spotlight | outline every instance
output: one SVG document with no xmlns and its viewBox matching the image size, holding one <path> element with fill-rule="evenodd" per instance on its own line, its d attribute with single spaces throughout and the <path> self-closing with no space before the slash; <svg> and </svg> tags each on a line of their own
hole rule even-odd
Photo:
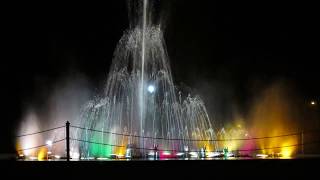
<svg viewBox="0 0 320 180">
<path fill-rule="evenodd" d="M 149 93 L 153 93 L 155 91 L 155 87 L 153 85 L 149 85 L 147 89 Z"/>
<path fill-rule="evenodd" d="M 189 149 L 189 147 L 188 146 L 184 146 L 184 151 L 186 151 L 186 153 Z"/>
<path fill-rule="evenodd" d="M 53 141 L 49 140 L 45 142 L 47 143 L 46 144 L 51 147 L 53 143 L 51 142 Z"/>
</svg>

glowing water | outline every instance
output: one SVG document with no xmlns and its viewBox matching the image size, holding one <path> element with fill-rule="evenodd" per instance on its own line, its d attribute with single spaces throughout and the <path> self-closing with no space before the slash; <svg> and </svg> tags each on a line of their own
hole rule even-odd
<svg viewBox="0 0 320 180">
<path fill-rule="evenodd" d="M 143 3 L 143 19 L 142 36 L 142 48 L 141 53 L 142 57 L 141 59 L 142 63 L 141 68 L 141 79 L 140 96 L 140 113 L 141 111 L 140 118 L 140 136 L 143 136 L 143 131 L 144 131 L 143 127 L 144 121 L 144 73 L 145 55 L 145 41 L 146 23 L 147 21 L 146 17 L 147 9 L 147 0 L 144 0 Z M 142 147 L 144 147 L 144 144 L 142 144 Z"/>
<path fill-rule="evenodd" d="M 92 156 L 101 157 L 107 157 L 111 154 L 124 154 L 128 144 L 132 144 L 139 148 L 153 148 L 154 144 L 158 144 L 160 149 L 183 150 L 186 145 L 191 150 L 199 150 L 199 148 L 205 146 L 213 150 L 217 148 L 217 144 L 213 141 L 206 142 L 200 141 L 189 141 L 186 139 L 216 139 L 215 130 L 209 118 L 202 100 L 198 97 L 184 96 L 175 89 L 172 77 L 169 63 L 169 59 L 160 25 L 153 22 L 155 18 L 152 13 L 154 8 L 153 1 L 143 0 L 129 2 L 129 11 L 135 13 L 131 18 L 131 26 L 124 34 L 120 40 L 115 51 L 112 65 L 110 69 L 105 88 L 105 94 L 87 103 L 83 108 L 78 125 L 83 127 L 123 134 L 123 135 L 95 132 L 78 129 L 73 135 L 75 138 L 107 144 L 117 145 L 124 147 L 119 147 L 81 142 L 73 142 L 73 149 L 78 149 L 82 157 L 88 157 Z M 146 155 L 145 149 L 138 149 L 140 155 Z M 150 138 L 137 137 L 139 136 L 146 136 Z M 166 140 L 168 139 L 182 139 L 180 140 Z M 148 89 L 152 86 L 152 92 Z M 179 94 L 178 99 L 176 94 Z"/>
<path fill-rule="evenodd" d="M 71 104 L 64 102 L 59 104 L 53 103 L 55 111 L 51 112 L 54 116 L 50 118 L 50 123 L 44 125 L 42 120 L 47 118 L 39 117 L 32 111 L 27 114 L 19 134 L 26 134 L 54 127 L 63 123 L 67 120 L 71 121 L 71 125 L 98 130 L 102 132 L 71 128 L 72 139 L 84 140 L 80 142 L 72 140 L 70 153 L 73 158 L 81 156 L 86 159 L 97 157 L 101 159 L 115 155 L 123 157 L 127 151 L 125 146 L 136 147 L 137 155 L 155 154 L 149 150 L 158 144 L 159 155 L 166 158 L 173 157 L 178 154 L 183 154 L 182 150 L 190 151 L 191 156 L 197 157 L 199 153 L 195 152 L 206 146 L 207 155 L 213 157 L 221 154 L 213 151 L 222 150 L 225 146 L 230 151 L 244 150 L 259 148 L 264 149 L 259 151 L 261 156 L 267 156 L 266 154 L 280 154 L 284 157 L 291 156 L 298 148 L 290 145 L 298 144 L 298 136 L 291 136 L 278 138 L 240 141 L 231 139 L 242 139 L 256 137 L 275 136 L 297 131 L 293 120 L 299 116 L 292 114 L 298 110 L 293 110 L 288 100 L 291 96 L 285 96 L 287 91 L 283 91 L 281 86 L 276 86 L 269 89 L 254 104 L 246 120 L 251 120 L 250 125 L 245 128 L 237 122 L 231 127 L 223 128 L 218 132 L 210 120 L 203 102 L 199 97 L 192 97 L 188 95 L 184 95 L 175 88 L 172 77 L 169 63 L 169 59 L 164 41 L 163 34 L 159 24 L 154 23 L 153 4 L 151 0 L 129 0 L 130 28 L 124 33 L 115 50 L 113 60 L 106 83 L 104 94 L 84 104 L 78 120 L 68 113 L 64 114 L 62 110 L 70 111 Z M 27 149 L 43 144 L 48 140 L 54 141 L 65 138 L 64 129 L 58 129 L 51 132 L 18 138 L 17 149 Z M 50 151 L 54 155 L 65 155 L 65 143 L 59 143 L 48 147 L 19 151 L 19 154 L 23 154 L 33 159 L 45 159 L 45 155 Z M 253 154 L 257 152 L 245 151 L 243 154 Z M 226 141 L 203 141 L 209 139 Z M 78 94 L 77 100 L 84 94 Z M 282 147 L 275 149 L 271 147 Z M 54 101 L 58 98 L 54 96 Z M 191 139 L 201 141 L 191 141 Z"/>
</svg>

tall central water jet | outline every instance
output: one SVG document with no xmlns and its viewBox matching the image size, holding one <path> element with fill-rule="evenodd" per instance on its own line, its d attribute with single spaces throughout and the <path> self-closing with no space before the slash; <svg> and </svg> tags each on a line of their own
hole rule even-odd
<svg viewBox="0 0 320 180">
<path fill-rule="evenodd" d="M 80 155 L 86 157 L 90 156 L 101 157 L 107 157 L 111 154 L 125 154 L 126 146 L 130 145 L 134 146 L 140 156 L 144 156 L 147 151 L 157 145 L 160 150 L 170 150 L 170 153 L 183 150 L 188 146 L 188 150 L 199 150 L 199 148 L 206 146 L 207 150 L 212 150 L 217 149 L 217 145 L 215 141 L 201 141 L 204 139 L 216 139 L 215 130 L 209 118 L 202 100 L 198 97 L 192 97 L 189 95 L 184 95 L 175 88 L 172 77 L 169 63 L 169 59 L 159 21 L 157 14 L 153 14 L 156 4 L 151 0 L 128 0 L 130 27 L 124 34 L 117 45 L 106 83 L 104 94 L 90 101 L 83 107 L 82 112 L 79 118 L 79 126 L 99 131 L 94 131 L 79 129 L 73 134 L 74 138 L 84 140 L 80 142 L 73 141 L 73 150 L 79 151 Z"/>
<path fill-rule="evenodd" d="M 147 0 L 143 0 L 143 18 L 142 35 L 142 48 L 141 52 L 142 56 L 141 61 L 142 61 L 141 70 L 141 79 L 140 96 L 140 118 L 141 116 L 140 123 L 140 130 L 141 128 L 140 136 L 143 136 L 143 132 L 144 116 L 144 96 L 143 98 L 144 92 L 144 73 L 145 55 L 145 35 L 147 19 L 146 20 L 147 4 Z"/>
</svg>

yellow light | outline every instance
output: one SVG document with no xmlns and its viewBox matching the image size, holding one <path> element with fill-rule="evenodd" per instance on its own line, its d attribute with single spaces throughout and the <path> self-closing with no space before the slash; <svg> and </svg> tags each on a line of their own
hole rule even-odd
<svg viewBox="0 0 320 180">
<path fill-rule="evenodd" d="M 289 95 L 290 89 L 285 86 L 281 83 L 279 84 L 275 84 L 266 89 L 257 100 L 253 103 L 253 107 L 251 110 L 249 118 L 253 122 L 250 133 L 257 137 L 261 137 L 270 136 L 270 137 L 289 134 L 297 131 L 298 124 L 296 123 L 298 120 L 297 116 L 293 113 L 296 106 L 294 106 Z M 288 158 L 294 156 L 298 147 L 292 145 L 298 144 L 299 136 L 295 135 L 290 136 L 284 136 L 275 138 L 263 139 L 256 140 L 255 142 L 258 148 L 264 149 L 263 151 L 258 153 L 266 154 L 272 156 L 281 155 L 282 158 Z M 279 147 L 281 148 L 272 149 L 275 147 Z"/>
<path fill-rule="evenodd" d="M 283 158 L 290 158 L 292 156 L 293 152 L 293 148 L 287 147 L 285 147 L 281 149 L 281 154 Z"/>
<path fill-rule="evenodd" d="M 43 160 L 46 159 L 47 149 L 48 148 L 44 148 L 44 147 L 40 149 L 38 153 L 37 159 L 39 160 Z"/>
</svg>

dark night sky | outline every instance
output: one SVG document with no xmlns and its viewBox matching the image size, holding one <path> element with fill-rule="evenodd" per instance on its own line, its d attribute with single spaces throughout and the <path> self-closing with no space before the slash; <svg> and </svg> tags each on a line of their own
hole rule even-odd
<svg viewBox="0 0 320 180">
<path fill-rule="evenodd" d="M 250 83 L 259 82 L 259 88 L 263 88 L 274 80 L 283 78 L 294 83 L 298 94 L 304 99 L 319 98 L 320 87 L 319 83 L 320 75 L 317 50 L 318 35 L 315 28 L 317 21 L 312 5 L 293 4 L 267 1 L 247 2 L 239 1 L 235 2 L 193 1 L 176 0 L 172 1 L 163 1 L 167 18 L 165 36 L 169 54 L 171 66 L 176 84 L 183 83 L 194 89 L 210 104 L 217 95 L 210 94 L 211 90 L 218 84 L 228 88 L 232 97 L 240 106 L 245 104 L 250 98 Z M 44 94 L 49 93 L 51 87 L 66 76 L 75 73 L 80 73 L 87 77 L 93 88 L 99 87 L 107 75 L 115 47 L 124 30 L 128 28 L 127 12 L 125 0 L 115 0 L 101 5 L 76 4 L 67 7 L 63 4 L 35 5 L 8 5 L 5 11 L 1 29 L 6 30 L 2 34 L 3 51 L 1 61 L 1 102 L 3 114 L 1 121 L 1 141 L 8 145 L 0 148 L 3 153 L 9 151 L 12 144 L 10 137 L 21 116 L 23 104 L 39 98 L 38 94 Z M 230 106 L 228 100 L 223 106 Z"/>
</svg>

